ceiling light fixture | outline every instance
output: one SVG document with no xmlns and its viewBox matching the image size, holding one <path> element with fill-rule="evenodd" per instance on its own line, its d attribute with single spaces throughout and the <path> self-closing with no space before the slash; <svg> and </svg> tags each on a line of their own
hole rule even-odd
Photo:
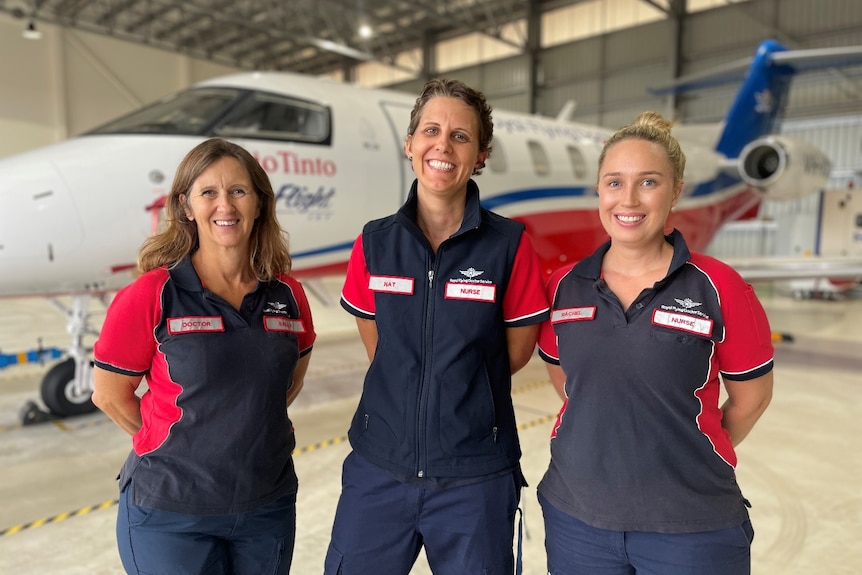
<svg viewBox="0 0 862 575">
<path fill-rule="evenodd" d="M 369 39 L 373 36 L 373 32 L 372 27 L 368 24 L 363 24 L 359 27 L 358 32 L 361 38 L 365 39 Z"/>
<path fill-rule="evenodd" d="M 38 40 L 42 38 L 42 32 L 37 29 L 34 21 L 31 20 L 27 25 L 26 29 L 22 32 L 22 36 L 26 39 L 33 40 Z"/>
</svg>

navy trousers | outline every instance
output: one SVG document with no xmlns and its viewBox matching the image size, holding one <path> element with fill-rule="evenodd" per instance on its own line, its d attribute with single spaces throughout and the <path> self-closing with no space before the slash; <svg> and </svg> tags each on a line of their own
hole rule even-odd
<svg viewBox="0 0 862 575">
<path fill-rule="evenodd" d="M 705 532 L 668 534 L 655 532 L 613 531 L 595 528 L 558 509 L 540 494 L 539 501 L 542 506 L 545 525 L 548 575 L 750 575 L 750 545 L 754 534 L 749 521 L 735 527 Z"/>
<path fill-rule="evenodd" d="M 423 545 L 432 572 L 436 575 L 512 575 L 514 567 L 513 551 L 514 521 L 520 493 L 520 471 L 468 485 L 444 488 L 429 488 L 399 481 L 386 472 L 352 452 L 344 461 L 342 488 L 332 532 L 332 537 L 325 561 L 325 575 L 408 575 Z"/>
<path fill-rule="evenodd" d="M 120 556 L 126 572 L 131 575 L 288 575 L 294 550 L 296 518 L 296 490 L 250 513 L 219 516 L 197 516 L 164 511 L 138 506 L 130 502 L 128 489 L 120 493 L 118 510 L 117 535 Z"/>
</svg>

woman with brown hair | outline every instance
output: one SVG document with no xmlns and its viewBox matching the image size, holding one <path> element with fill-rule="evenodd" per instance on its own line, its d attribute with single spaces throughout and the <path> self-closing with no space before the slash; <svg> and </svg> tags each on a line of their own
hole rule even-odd
<svg viewBox="0 0 862 575">
<path fill-rule="evenodd" d="M 264 170 L 244 148 L 216 137 L 194 147 L 180 163 L 166 205 L 167 228 L 144 243 L 139 255 L 140 278 L 115 295 L 94 350 L 94 403 L 132 437 L 133 449 L 119 474 L 120 496 L 117 531 L 121 560 L 128 573 L 179 573 L 288 574 L 294 546 L 297 481 L 291 455 L 296 443 L 286 408 L 301 391 L 315 334 L 307 300 L 300 284 L 289 276 L 290 260 L 286 240 L 277 220 L 273 190 Z M 136 391 L 145 377 L 148 389 L 139 397 Z"/>
</svg>

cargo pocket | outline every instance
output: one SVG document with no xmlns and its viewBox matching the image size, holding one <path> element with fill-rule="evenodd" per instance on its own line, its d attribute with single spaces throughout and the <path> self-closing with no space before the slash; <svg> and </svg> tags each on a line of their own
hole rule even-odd
<svg viewBox="0 0 862 575">
<path fill-rule="evenodd" d="M 343 554 L 339 551 L 330 543 L 325 559 L 324 568 L 324 575 L 342 575 Z"/>
</svg>

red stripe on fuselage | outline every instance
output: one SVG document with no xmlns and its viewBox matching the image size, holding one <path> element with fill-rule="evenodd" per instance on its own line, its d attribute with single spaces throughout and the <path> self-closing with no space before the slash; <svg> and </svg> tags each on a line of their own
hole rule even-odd
<svg viewBox="0 0 862 575">
<path fill-rule="evenodd" d="M 558 268 L 585 258 L 608 239 L 596 208 L 576 210 L 563 210 L 512 217 L 524 224 L 539 258 L 541 267 L 546 279 Z M 722 224 L 740 217 L 759 203 L 761 198 L 752 190 L 744 190 L 739 193 L 712 204 L 689 208 L 680 208 L 671 213 L 668 219 L 667 233 L 674 228 L 681 230 L 691 251 L 703 252 Z"/>
</svg>

